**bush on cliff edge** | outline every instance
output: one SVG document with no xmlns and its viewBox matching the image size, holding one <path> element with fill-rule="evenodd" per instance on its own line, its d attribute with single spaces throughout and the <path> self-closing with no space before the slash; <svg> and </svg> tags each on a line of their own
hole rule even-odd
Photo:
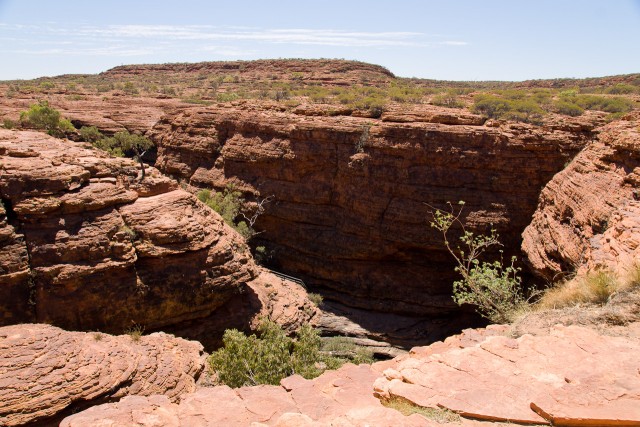
<svg viewBox="0 0 640 427">
<path fill-rule="evenodd" d="M 352 356 L 341 357 L 333 356 L 322 350 L 322 342 L 318 331 L 306 324 L 301 327 L 294 338 L 288 337 L 277 323 L 264 319 L 258 329 L 259 337 L 254 334 L 248 336 L 235 329 L 225 331 L 223 338 L 223 347 L 212 353 L 208 360 L 210 368 L 217 376 L 219 382 L 234 388 L 262 384 L 278 385 L 281 379 L 297 373 L 307 379 L 318 377 L 325 369 L 336 369 L 347 361 L 358 363 L 373 363 L 373 357 L 360 351 L 351 351 Z"/>
<path fill-rule="evenodd" d="M 502 259 L 489 262 L 479 260 L 490 247 L 501 246 L 496 231 L 492 229 L 489 235 L 476 235 L 466 229 L 460 218 L 464 202 L 461 201 L 457 212 L 449 202 L 450 212 L 434 208 L 431 226 L 441 232 L 447 250 L 454 258 L 457 264 L 455 269 L 463 278 L 453 283 L 453 299 L 458 305 L 470 304 L 476 307 L 479 314 L 495 323 L 507 323 L 513 320 L 515 315 L 527 306 L 528 301 L 525 297 L 519 274 L 521 269 L 515 266 L 515 256 L 511 259 L 509 264 L 505 264 Z M 462 230 L 462 234 L 459 239 L 461 244 L 453 247 L 449 240 L 448 233 L 453 225 L 459 226 Z"/>
</svg>

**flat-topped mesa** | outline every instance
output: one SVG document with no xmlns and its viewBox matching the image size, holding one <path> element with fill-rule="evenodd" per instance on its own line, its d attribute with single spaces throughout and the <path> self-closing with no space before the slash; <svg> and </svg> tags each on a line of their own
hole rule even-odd
<svg viewBox="0 0 640 427">
<path fill-rule="evenodd" d="M 241 61 L 229 61 L 185 63 L 149 64 L 118 66 L 104 72 L 101 76 L 122 78 L 135 75 L 144 75 L 152 78 L 157 74 L 165 77 L 176 76 L 183 76 L 187 74 L 201 74 L 208 77 L 237 75 L 248 81 L 270 80 L 279 82 L 294 81 L 303 81 L 307 83 L 323 83 L 342 86 L 365 82 L 383 82 L 396 78 L 391 72 L 382 66 L 356 61 L 332 59 L 271 59 L 269 60 Z"/>
<path fill-rule="evenodd" d="M 568 273 L 581 272 L 598 267 L 606 267 L 616 270 L 631 267 L 640 255 L 640 114 L 633 113 L 620 120 L 609 124 L 603 128 L 596 141 L 590 144 L 561 172 L 556 175 L 545 187 L 541 194 L 538 207 L 530 224 L 524 232 L 523 249 L 534 272 L 547 280 L 556 280 Z"/>
<path fill-rule="evenodd" d="M 247 282 L 256 276 L 257 271 L 244 240 L 215 213 L 190 194 L 179 189 L 177 183 L 161 175 L 156 169 L 148 167 L 146 178 L 140 182 L 138 165 L 130 159 L 114 158 L 87 145 L 53 138 L 38 132 L 0 130 L 0 194 L 3 204 L 0 216 L 0 324 L 34 321 L 53 324 L 69 329 L 85 329 L 119 333 L 135 324 L 154 330 L 189 320 L 206 317 L 227 302 Z"/>
<path fill-rule="evenodd" d="M 274 196 L 275 200 L 256 224 L 261 239 L 275 251 L 275 261 L 282 270 L 302 277 L 329 297 L 352 307 L 419 315 L 439 314 L 455 309 L 451 300 L 451 284 L 455 278 L 452 262 L 439 234 L 428 226 L 433 207 L 445 208 L 447 202 L 465 201 L 464 218 L 475 232 L 496 227 L 509 253 L 517 252 L 521 241 L 520 235 L 531 219 L 541 188 L 592 138 L 591 125 L 579 123 L 540 127 L 519 123 L 513 124 L 486 123 L 481 117 L 451 109 L 426 106 L 405 112 L 393 111 L 382 115 L 381 120 L 341 116 L 330 117 L 319 112 L 286 112 L 263 103 L 244 103 L 187 110 L 166 116 L 149 133 L 158 145 L 158 169 L 199 187 L 221 189 L 231 183 L 247 194 L 259 197 Z"/>
</svg>

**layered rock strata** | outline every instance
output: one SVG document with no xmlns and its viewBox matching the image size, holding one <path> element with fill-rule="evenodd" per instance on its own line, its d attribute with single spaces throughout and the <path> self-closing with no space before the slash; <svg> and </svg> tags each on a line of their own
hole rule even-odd
<svg viewBox="0 0 640 427">
<path fill-rule="evenodd" d="M 136 324 L 152 330 L 209 315 L 226 302 L 257 274 L 250 254 L 242 238 L 215 213 L 153 168 L 148 168 L 146 178 L 141 181 L 137 164 L 130 159 L 115 158 L 83 144 L 57 139 L 35 132 L 0 130 L 0 193 L 4 207 L 1 218 L 0 283 L 0 322 L 6 324 L 22 321 L 51 323 L 69 329 L 86 329 L 120 333 Z"/>
<path fill-rule="evenodd" d="M 582 272 L 598 267 L 607 267 L 615 270 L 627 268 L 636 263 L 640 255 L 640 116 L 634 114 L 605 126 L 596 141 L 589 145 L 561 172 L 556 175 L 545 187 L 541 194 L 537 209 L 530 224 L 523 233 L 523 249 L 534 272 L 551 282 L 568 273 Z"/>
<path fill-rule="evenodd" d="M 625 328 L 625 337 L 604 335 L 588 328 L 556 326 L 542 335 L 525 335 L 516 339 L 504 336 L 510 329 L 506 326 L 496 326 L 486 329 L 471 330 L 425 347 L 416 347 L 407 355 L 372 365 L 346 365 L 312 380 L 294 376 L 282 380 L 280 386 L 259 386 L 234 389 L 218 386 L 183 395 L 177 403 L 164 396 L 128 397 L 118 402 L 97 406 L 66 418 L 61 426 L 107 425 L 130 426 L 174 425 L 229 426 L 405 426 L 450 426 L 475 427 L 518 424 L 572 426 L 640 426 L 640 378 L 637 371 L 637 353 L 640 349 L 640 323 L 634 323 Z M 418 412 L 407 417 L 386 406 L 390 402 L 399 401 L 413 405 Z"/>
<path fill-rule="evenodd" d="M 203 345 L 161 333 L 138 337 L 125 335 L 115 336 L 99 333 L 68 332 L 52 326 L 39 324 L 0 327 L 0 424 L 4 426 L 33 425 L 55 425 L 66 415 L 93 405 L 118 400 L 127 395 L 146 396 L 161 394 L 169 401 L 177 401 L 179 396 L 196 390 L 195 382 L 204 368 Z"/>
<path fill-rule="evenodd" d="M 305 279 L 312 287 L 321 288 L 325 296 L 348 305 L 371 310 L 431 316 L 453 310 L 450 286 L 455 277 L 450 256 L 445 250 L 441 236 L 429 227 L 430 213 L 435 208 L 447 208 L 446 202 L 466 201 L 463 217 L 472 231 L 486 231 L 495 226 L 510 253 L 517 253 L 521 240 L 520 235 L 529 222 L 542 187 L 592 138 L 592 126 L 584 118 L 557 126 L 538 127 L 525 124 L 485 123 L 481 117 L 447 108 L 421 107 L 404 112 L 396 110 L 383 114 L 381 120 L 339 116 L 330 117 L 304 109 L 297 114 L 275 105 L 237 102 L 233 108 L 208 107 L 179 112 L 164 117 L 151 132 L 160 152 L 156 166 L 165 173 L 187 180 L 197 187 L 221 189 L 231 183 L 250 197 L 275 197 L 256 225 L 262 240 L 274 250 L 277 267 Z"/>
</svg>

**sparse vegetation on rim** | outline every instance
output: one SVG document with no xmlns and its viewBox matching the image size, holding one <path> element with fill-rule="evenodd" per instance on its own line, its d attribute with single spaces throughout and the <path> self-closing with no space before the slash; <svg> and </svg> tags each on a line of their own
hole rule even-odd
<svg viewBox="0 0 640 427">
<path fill-rule="evenodd" d="M 317 331 L 307 324 L 302 325 L 296 334 L 295 338 L 288 337 L 278 324 L 267 319 L 263 319 L 258 329 L 258 335 L 252 335 L 248 336 L 234 329 L 225 331 L 223 339 L 223 347 L 212 353 L 208 360 L 211 370 L 217 375 L 218 381 L 231 387 L 240 387 L 249 385 L 268 384 L 278 385 L 281 379 L 294 374 L 298 374 L 308 379 L 317 377 L 326 369 L 336 369 L 351 358 L 332 356 L 321 350 L 322 341 Z"/>
<path fill-rule="evenodd" d="M 271 100 L 292 108 L 304 103 L 331 105 L 342 108 L 343 113 L 378 118 L 391 107 L 406 104 L 430 104 L 452 108 L 467 108 L 491 118 L 541 124 L 549 113 L 576 117 L 587 111 L 606 113 L 608 121 L 618 118 L 635 107 L 640 91 L 640 79 L 635 75 L 621 76 L 610 81 L 605 78 L 583 79 L 564 79 L 518 82 L 457 82 L 395 77 L 384 68 L 352 61 L 328 60 L 316 60 L 320 67 L 324 61 L 335 65 L 334 74 L 342 69 L 359 73 L 357 80 L 348 85 L 334 84 L 331 80 L 317 78 L 311 73 L 281 71 L 263 75 L 255 70 L 270 61 L 244 61 L 221 63 L 143 65 L 118 67 L 97 75 L 73 75 L 22 81 L 6 81 L 6 97 L 14 97 L 20 93 L 49 95 L 57 91 L 65 92 L 69 100 L 81 100 L 92 94 L 114 94 L 139 97 L 177 98 L 185 103 L 207 105 L 214 103 L 226 103 L 244 99 L 256 99 Z M 281 60 L 282 64 L 309 63 L 313 60 Z M 127 70 L 137 70 L 130 75 Z"/>
<path fill-rule="evenodd" d="M 523 310 L 528 303 L 528 299 L 525 295 L 520 274 L 521 269 L 515 265 L 515 257 L 512 257 L 509 263 L 505 263 L 502 259 L 490 262 L 481 260 L 484 254 L 493 247 L 502 246 L 498 238 L 498 234 L 493 229 L 487 234 L 476 234 L 467 230 L 461 218 L 464 202 L 460 201 L 458 211 L 449 203 L 449 211 L 434 208 L 432 215 L 431 227 L 441 232 L 444 243 L 448 252 L 452 255 L 456 262 L 455 271 L 461 275 L 462 279 L 453 283 L 453 299 L 458 305 L 470 304 L 476 307 L 479 314 L 496 323 L 507 323 L 513 320 L 516 315 Z M 461 244 L 454 246 L 450 241 L 449 233 L 452 227 L 460 228 L 462 234 L 459 238 Z"/>
</svg>

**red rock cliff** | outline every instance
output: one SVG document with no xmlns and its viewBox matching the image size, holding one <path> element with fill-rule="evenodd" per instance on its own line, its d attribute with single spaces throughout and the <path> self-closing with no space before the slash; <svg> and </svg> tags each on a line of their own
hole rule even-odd
<svg viewBox="0 0 640 427">
<path fill-rule="evenodd" d="M 152 330 L 209 315 L 238 293 L 240 286 L 256 276 L 256 270 L 244 241 L 213 212 L 156 170 L 150 167 L 146 178 L 140 183 L 138 165 L 129 159 L 113 158 L 102 152 L 85 145 L 57 139 L 35 132 L 0 130 L 0 194 L 3 203 L 0 216 L 0 324 L 34 321 L 53 324 L 69 329 L 83 329 L 120 332 L 136 323 Z"/>
<path fill-rule="evenodd" d="M 591 139 L 590 126 L 536 127 L 524 124 L 485 124 L 481 117 L 448 109 L 429 107 L 385 113 L 380 120 L 351 117 L 306 116 L 302 114 L 326 114 L 298 108 L 299 115 L 268 104 L 236 103 L 232 106 L 200 108 L 167 115 L 150 132 L 158 147 L 158 169 L 200 187 L 222 188 L 232 182 L 249 195 L 276 196 L 257 224 L 261 238 L 276 250 L 276 260 L 284 271 L 305 277 L 313 286 L 322 286 L 325 294 L 348 305 L 370 309 L 425 315 L 440 313 L 452 307 L 450 286 L 454 278 L 453 267 L 439 235 L 429 228 L 429 205 L 441 208 L 449 201 L 466 200 L 465 214 L 473 229 L 486 230 L 493 224 L 509 249 L 519 248 L 521 233 L 531 220 L 541 188 Z"/>
<path fill-rule="evenodd" d="M 625 120 L 616 121 L 604 127 L 597 140 L 590 144 L 561 172 L 548 183 L 541 194 L 538 207 L 531 223 L 524 232 L 523 249 L 533 270 L 542 277 L 551 281 L 559 278 L 564 274 L 599 266 L 614 267 L 627 267 L 639 257 L 640 246 L 640 118 L 637 114 L 627 116 Z"/>
</svg>

